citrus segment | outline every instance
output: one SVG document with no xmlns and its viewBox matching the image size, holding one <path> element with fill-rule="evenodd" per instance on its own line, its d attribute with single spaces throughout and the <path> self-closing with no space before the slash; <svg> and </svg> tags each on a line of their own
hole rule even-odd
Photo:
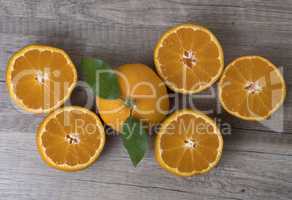
<svg viewBox="0 0 292 200">
<path fill-rule="evenodd" d="M 156 68 L 160 76 L 165 80 L 167 85 L 176 92 L 187 93 L 197 93 L 211 86 L 219 77 L 223 68 L 223 52 L 220 44 L 214 35 L 207 29 L 201 26 L 190 24 L 184 24 L 175 27 L 166 32 L 157 43 L 154 54 L 154 59 Z"/>
<path fill-rule="evenodd" d="M 49 112 L 62 105 L 69 96 L 75 85 L 77 80 L 77 73 L 74 65 L 68 55 L 63 50 L 52 47 L 39 45 L 29 45 L 18 51 L 10 59 L 7 68 L 6 80 L 10 95 L 15 102 L 22 108 L 27 111 L 35 113 Z"/>
<path fill-rule="evenodd" d="M 215 166 L 220 159 L 223 147 L 223 140 L 221 134 L 214 121 L 200 112 L 188 110 L 181 110 L 173 114 L 163 122 L 156 138 L 155 145 L 155 156 L 160 166 L 166 170 L 179 176 L 190 176 L 207 172 Z"/>
<path fill-rule="evenodd" d="M 61 108 L 49 114 L 39 126 L 37 134 L 37 146 L 42 158 L 48 165 L 61 170 L 68 171 L 73 171 L 80 170 L 89 166 L 98 158 L 104 146 L 105 140 L 105 135 L 103 126 L 96 114 L 84 108 L 72 106 L 74 107 L 69 107 Z"/>
<path fill-rule="evenodd" d="M 285 83 L 283 77 L 279 71 L 271 62 L 264 58 L 259 56 L 245 56 L 237 59 L 227 66 L 219 83 L 219 95 L 220 101 L 226 111 L 240 118 L 248 120 L 263 120 L 267 118 L 282 105 L 286 94 Z"/>
</svg>

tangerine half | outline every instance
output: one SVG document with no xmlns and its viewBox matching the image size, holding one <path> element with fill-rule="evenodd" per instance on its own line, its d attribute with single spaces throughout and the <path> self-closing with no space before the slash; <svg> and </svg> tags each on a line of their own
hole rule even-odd
<svg viewBox="0 0 292 200">
<path fill-rule="evenodd" d="M 16 52 L 9 60 L 7 68 L 6 79 L 7 86 L 11 97 L 16 103 L 19 106 L 26 111 L 34 113 L 40 113 L 49 112 L 61 106 L 70 95 L 77 81 L 77 72 L 75 67 L 69 56 L 62 50 L 54 47 L 39 45 L 29 45 Z"/>
<path fill-rule="evenodd" d="M 220 102 L 226 111 L 231 114 L 242 119 L 249 120 L 254 120 L 258 121 L 266 119 L 273 113 L 283 104 L 286 94 L 286 88 L 284 79 L 277 67 L 265 58 L 258 56 L 245 56 L 236 59 L 227 66 L 218 85 L 219 95 Z"/>
<path fill-rule="evenodd" d="M 105 137 L 104 128 L 100 120 L 96 114 L 84 108 L 75 106 L 71 106 L 58 109 L 48 115 L 40 125 L 37 131 L 37 136 L 36 138 L 38 150 L 45 163 L 54 168 L 65 171 L 75 171 L 83 169 L 91 165 L 99 156 L 105 144 Z"/>
<path fill-rule="evenodd" d="M 179 176 L 193 176 L 193 175 L 205 173 L 212 169 L 220 160 L 223 148 L 223 140 L 221 134 L 214 121 L 204 114 L 198 111 L 194 111 L 186 109 L 175 112 L 163 122 L 155 140 L 155 156 L 157 161 L 162 168 L 169 172 Z"/>
<path fill-rule="evenodd" d="M 213 33 L 206 28 L 198 25 L 190 24 L 183 24 L 172 28 L 162 35 L 155 48 L 154 55 L 154 60 L 157 72 L 171 89 L 177 92 L 184 93 L 197 93 L 211 86 L 220 76 L 224 65 L 223 51 L 219 42 Z"/>
</svg>

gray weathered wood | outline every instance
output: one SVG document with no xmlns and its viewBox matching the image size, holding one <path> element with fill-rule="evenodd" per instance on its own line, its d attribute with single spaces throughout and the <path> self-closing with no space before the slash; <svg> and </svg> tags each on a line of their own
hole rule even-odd
<svg viewBox="0 0 292 200">
<path fill-rule="evenodd" d="M 138 168 L 132 167 L 126 153 L 122 147 L 120 139 L 116 136 L 109 137 L 104 151 L 100 159 L 89 169 L 76 173 L 63 173 L 47 167 L 43 164 L 36 151 L 35 140 L 35 130 L 44 115 L 35 116 L 16 109 L 10 99 L 5 86 L 5 69 L 7 60 L 14 51 L 29 43 L 42 43 L 57 46 L 64 49 L 70 54 L 77 65 L 82 56 L 97 56 L 106 60 L 114 66 L 126 63 L 141 62 L 153 67 L 152 52 L 158 38 L 166 29 L 178 23 L 191 22 L 200 23 L 208 27 L 217 35 L 223 46 L 226 64 L 240 55 L 257 54 L 266 57 L 282 69 L 288 88 L 292 87 L 292 0 L 247 0 L 243 1 L 221 0 L 217 1 L 181 0 L 147 0 L 143 1 L 135 0 L 80 1 L 36 0 L 0 0 L 0 142 L 0 195 L 4 199 L 141 199 L 292 199 L 292 97 L 289 91 L 283 109 L 265 124 L 244 122 L 224 113 L 211 113 L 212 116 L 232 125 L 231 135 L 224 136 L 225 146 L 223 157 L 218 166 L 210 174 L 189 178 L 180 178 L 172 176 L 161 169 L 153 159 L 152 149 Z M 208 98 L 192 100 L 199 110 L 207 110 L 216 108 L 216 97 Z M 279 120 L 283 111 L 283 127 Z M 152 145 L 153 138 L 149 141 Z"/>
</svg>

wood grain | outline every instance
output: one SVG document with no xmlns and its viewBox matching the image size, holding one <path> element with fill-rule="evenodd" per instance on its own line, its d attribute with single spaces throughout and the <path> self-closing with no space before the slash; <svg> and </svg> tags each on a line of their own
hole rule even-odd
<svg viewBox="0 0 292 200">
<path fill-rule="evenodd" d="M 236 119 L 218 109 L 217 100 L 211 90 L 204 92 L 208 97 L 188 99 L 188 104 L 192 103 L 200 110 L 208 111 L 211 116 L 221 120 L 221 124 L 228 123 L 232 126 L 232 134 L 224 136 L 225 145 L 223 157 L 218 166 L 208 174 L 191 178 L 180 178 L 172 176 L 160 169 L 154 160 L 152 150 L 148 153 L 146 158 L 137 169 L 132 167 L 126 153 L 122 147 L 120 139 L 116 136 L 109 137 L 105 149 L 100 159 L 89 169 L 76 173 L 65 173 L 53 170 L 44 165 L 37 154 L 35 144 L 35 130 L 44 115 L 36 116 L 25 113 L 15 107 L 10 99 L 5 86 L 5 70 L 7 61 L 13 52 L 29 43 L 42 43 L 56 46 L 64 49 L 70 54 L 77 66 L 82 56 L 95 56 L 106 60 L 114 66 L 137 62 L 153 66 L 152 52 L 155 44 L 159 37 L 166 29 L 179 23 L 194 22 L 205 25 L 216 34 L 224 49 L 226 63 L 230 62 L 238 56 L 256 54 L 266 57 L 281 68 L 289 90 L 292 85 L 292 0 L 242 0 L 238 1 L 226 0 L 211 1 L 185 0 L 99 0 L 68 1 L 48 0 L 0 0 L 0 139 L 0 193 L 2 199 L 42 199 L 46 200 L 87 199 L 187 199 L 292 199 L 292 97 L 289 91 L 283 108 L 265 123 L 251 123 Z M 184 96 L 173 95 L 173 102 L 181 102 Z M 153 137 L 149 142 L 153 144 Z M 175 104 L 174 108 L 181 107 Z"/>
</svg>

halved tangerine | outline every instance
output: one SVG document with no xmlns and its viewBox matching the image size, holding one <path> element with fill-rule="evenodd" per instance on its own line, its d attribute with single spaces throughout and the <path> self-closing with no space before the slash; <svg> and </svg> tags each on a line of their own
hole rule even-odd
<svg viewBox="0 0 292 200">
<path fill-rule="evenodd" d="M 266 119 L 282 105 L 286 95 L 286 88 L 284 79 L 277 67 L 265 58 L 258 56 L 245 56 L 237 59 L 230 63 L 226 68 L 219 83 L 218 89 L 219 91 L 219 98 L 222 105 L 227 112 L 242 119 L 249 120 L 257 120 L 257 121 Z"/>
<path fill-rule="evenodd" d="M 68 55 L 63 50 L 52 47 L 40 45 L 29 45 L 16 52 L 10 59 L 7 67 L 6 82 L 11 97 L 16 103 L 18 105 L 25 110 L 30 112 L 37 113 L 50 112 L 63 104 L 69 97 L 77 81 L 77 74 L 75 66 Z"/>
<path fill-rule="evenodd" d="M 223 146 L 223 140 L 221 134 L 214 121 L 204 114 L 198 111 L 186 110 L 182 110 L 174 113 L 163 122 L 156 138 L 155 145 L 155 156 L 160 166 L 169 172 L 179 176 L 190 176 L 207 172 L 217 164 L 221 157 Z"/>
<path fill-rule="evenodd" d="M 170 88 L 177 92 L 184 93 L 197 93 L 211 86 L 219 77 L 223 69 L 224 64 L 223 51 L 219 42 L 215 36 L 207 29 L 201 26 L 192 24 L 185 24 L 174 27 L 162 35 L 155 48 L 154 59 L 156 68 L 159 74 Z"/>
<path fill-rule="evenodd" d="M 83 108 L 75 106 L 61 108 L 49 114 L 40 125 L 37 132 L 37 144 L 38 150 L 42 158 L 49 166 L 66 171 L 75 171 L 83 169 L 91 165 L 99 156 L 105 144 L 105 137 L 104 128 L 100 120 L 95 113 Z"/>
</svg>

